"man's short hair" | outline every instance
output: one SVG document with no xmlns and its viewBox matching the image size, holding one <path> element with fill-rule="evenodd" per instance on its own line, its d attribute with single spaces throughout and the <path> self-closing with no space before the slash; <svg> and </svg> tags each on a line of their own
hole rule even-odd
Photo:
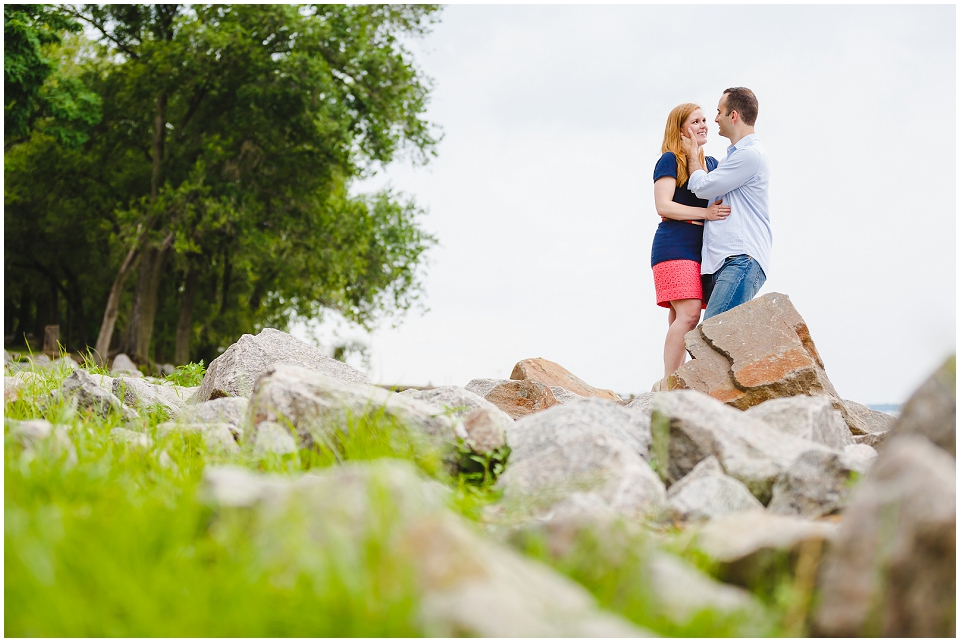
<svg viewBox="0 0 960 642">
<path fill-rule="evenodd" d="M 745 124 L 749 126 L 754 126 L 758 115 L 758 102 L 756 96 L 750 89 L 743 87 L 733 87 L 726 90 L 722 93 L 727 96 L 726 102 L 727 116 L 733 111 L 737 111 Z"/>
</svg>

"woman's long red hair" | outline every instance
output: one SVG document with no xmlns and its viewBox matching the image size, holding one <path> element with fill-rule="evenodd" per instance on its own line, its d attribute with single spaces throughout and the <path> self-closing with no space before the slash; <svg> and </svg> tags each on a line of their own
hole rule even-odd
<svg viewBox="0 0 960 642">
<path fill-rule="evenodd" d="M 701 109 L 699 105 L 691 103 L 685 103 L 676 107 L 670 112 L 665 129 L 664 137 L 660 153 L 672 152 L 676 156 L 677 164 L 677 185 L 682 186 L 686 183 L 689 177 L 686 157 L 681 144 L 681 132 L 683 124 L 695 110 Z M 699 150 L 700 164 L 706 170 L 705 156 L 702 146 Z"/>
</svg>

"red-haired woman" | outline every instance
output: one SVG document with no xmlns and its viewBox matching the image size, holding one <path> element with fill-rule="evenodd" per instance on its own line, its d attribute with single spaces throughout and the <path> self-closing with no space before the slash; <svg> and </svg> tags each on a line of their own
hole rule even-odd
<svg viewBox="0 0 960 642">
<path fill-rule="evenodd" d="M 654 238 L 651 259 L 658 305 L 669 309 L 669 326 L 664 345 L 664 378 L 653 386 L 654 391 L 667 389 L 667 377 L 683 364 L 685 358 L 684 335 L 697 326 L 703 307 L 700 267 L 704 220 L 722 220 L 729 216 L 730 208 L 719 201 L 713 204 L 698 198 L 686 186 L 689 175 L 681 141 L 681 132 L 693 134 L 698 144 L 701 164 L 709 172 L 718 166 L 717 160 L 704 154 L 702 147 L 707 141 L 707 122 L 699 105 L 686 103 L 673 108 L 668 118 L 661 150 L 662 154 L 654 170 L 654 196 L 657 213 L 662 218 Z"/>
</svg>

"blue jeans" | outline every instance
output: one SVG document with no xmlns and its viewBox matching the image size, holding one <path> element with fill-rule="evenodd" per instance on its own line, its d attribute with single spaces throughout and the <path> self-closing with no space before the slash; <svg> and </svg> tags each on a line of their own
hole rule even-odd
<svg viewBox="0 0 960 642">
<path fill-rule="evenodd" d="M 727 257 L 719 270 L 711 275 L 702 275 L 704 294 L 707 304 L 703 320 L 722 313 L 753 299 L 766 280 L 765 274 L 757 261 L 748 255 L 743 254 Z"/>
</svg>

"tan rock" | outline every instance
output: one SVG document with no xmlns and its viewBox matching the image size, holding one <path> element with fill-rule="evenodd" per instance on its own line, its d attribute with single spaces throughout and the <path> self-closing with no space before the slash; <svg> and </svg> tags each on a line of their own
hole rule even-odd
<svg viewBox="0 0 960 642">
<path fill-rule="evenodd" d="M 694 359 L 682 366 L 671 378 L 671 387 L 699 390 L 742 410 L 772 399 L 802 395 L 811 396 L 822 395 L 827 397 L 843 417 L 852 434 L 859 435 L 869 432 L 866 425 L 855 413 L 849 412 L 826 375 L 822 360 L 814 344 L 807 326 L 785 294 L 770 293 L 707 320 L 684 338 L 687 347 Z"/>
<path fill-rule="evenodd" d="M 558 386 L 568 391 L 581 396 L 596 397 L 622 402 L 621 398 L 615 393 L 609 390 L 596 388 L 588 384 L 558 364 L 542 358 L 522 360 L 516 364 L 509 379 L 524 381 L 532 381 L 540 383 L 547 387 Z"/>
<path fill-rule="evenodd" d="M 560 403 L 555 397 L 549 387 L 541 383 L 533 381 L 504 380 L 493 386 L 483 397 L 515 420 L 532 413 L 541 411 Z"/>
</svg>

